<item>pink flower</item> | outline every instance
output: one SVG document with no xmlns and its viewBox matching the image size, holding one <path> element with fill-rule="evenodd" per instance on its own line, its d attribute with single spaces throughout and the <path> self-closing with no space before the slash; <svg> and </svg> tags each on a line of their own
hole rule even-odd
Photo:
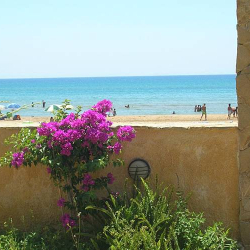
<svg viewBox="0 0 250 250">
<path fill-rule="evenodd" d="M 13 160 L 11 162 L 12 166 L 16 167 L 17 168 L 21 166 L 23 164 L 24 160 L 24 152 L 16 152 L 18 153 L 13 153 Z"/>
<path fill-rule="evenodd" d="M 120 143 L 116 142 L 113 147 L 114 152 L 117 154 L 119 154 L 122 148 L 122 145 Z"/>
<path fill-rule="evenodd" d="M 83 180 L 82 179 L 83 186 L 80 188 L 86 192 L 88 192 L 90 190 L 90 186 L 92 186 L 96 183 L 95 182 L 89 174 L 85 174 Z"/>
<path fill-rule="evenodd" d="M 60 198 L 57 202 L 57 206 L 62 207 L 64 206 L 65 200 L 64 198 Z"/>
<path fill-rule="evenodd" d="M 90 185 L 94 185 L 95 183 L 95 182 L 89 174 L 85 174 L 83 179 L 82 183 L 87 186 Z"/>
<path fill-rule="evenodd" d="M 37 128 L 37 131 L 40 136 L 49 136 L 55 133 L 58 129 L 58 123 L 54 122 L 51 122 L 47 123 L 43 123 L 42 122 L 41 127 Z"/>
<path fill-rule="evenodd" d="M 112 107 L 112 103 L 108 100 L 105 99 L 99 102 L 95 105 L 94 104 L 93 109 L 100 113 L 105 114 L 110 111 Z"/>
<path fill-rule="evenodd" d="M 28 147 L 25 147 L 23 150 L 24 154 L 25 153 L 29 151 Z"/>
<path fill-rule="evenodd" d="M 32 143 L 34 144 L 36 142 L 35 139 L 32 139 L 31 142 Z"/>
<path fill-rule="evenodd" d="M 47 167 L 47 173 L 50 174 L 51 174 L 52 170 L 50 167 Z"/>
<path fill-rule="evenodd" d="M 71 144 L 72 143 L 67 142 L 69 143 L 64 144 L 61 146 L 61 150 L 60 154 L 63 155 L 70 156 L 71 154 L 71 150 L 72 152 L 73 148 Z"/>
<path fill-rule="evenodd" d="M 135 138 L 135 133 L 134 129 L 130 126 L 123 126 L 125 127 L 120 127 L 117 132 L 117 136 L 120 141 L 132 141 L 133 138 Z"/>
<path fill-rule="evenodd" d="M 76 224 L 75 220 L 71 219 L 70 215 L 68 214 L 64 214 L 61 218 L 61 220 L 64 228 L 65 227 L 67 229 L 72 228 L 70 227 L 75 227 L 76 225 Z"/>
<path fill-rule="evenodd" d="M 113 184 L 113 183 L 115 179 L 116 178 L 114 178 L 112 173 L 108 173 L 107 176 L 108 180 L 108 184 Z"/>
</svg>

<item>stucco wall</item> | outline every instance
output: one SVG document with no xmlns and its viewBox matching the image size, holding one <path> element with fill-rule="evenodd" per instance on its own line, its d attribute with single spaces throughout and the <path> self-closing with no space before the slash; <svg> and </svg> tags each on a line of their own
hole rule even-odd
<svg viewBox="0 0 250 250">
<path fill-rule="evenodd" d="M 240 205 L 240 221 L 241 239 L 246 249 L 250 249 L 250 0 L 237 0 L 237 15 L 238 23 L 237 27 L 238 35 L 237 66 L 236 68 L 237 74 L 237 89 L 239 113 L 239 179 L 240 187 L 239 191 Z"/>
<path fill-rule="evenodd" d="M 139 157 L 145 159 L 151 165 L 152 171 L 150 177 L 153 180 L 157 174 L 160 182 L 167 186 L 170 185 L 177 187 L 179 182 L 180 189 L 184 191 L 185 194 L 192 193 L 189 203 L 192 210 L 204 212 L 209 223 L 216 221 L 223 221 L 227 227 L 231 227 L 234 235 L 237 239 L 239 234 L 238 227 L 239 212 L 238 199 L 237 139 L 237 128 L 158 128 L 136 127 L 137 135 L 136 139 L 131 143 L 125 145 L 124 150 L 121 156 L 125 161 L 125 166 L 112 169 L 116 179 L 112 187 L 114 191 L 122 191 L 125 178 L 128 178 L 128 174 L 127 167 L 132 160 Z M 0 222 L 6 221 L 7 217 L 12 217 L 17 224 L 20 220 L 21 216 L 30 217 L 30 210 L 32 210 L 36 220 L 40 224 L 52 222 L 58 219 L 60 212 L 56 205 L 56 201 L 58 197 L 58 190 L 51 183 L 44 167 L 22 168 L 18 170 L 6 168 L 0 169 Z M 2 142 L 4 138 L 18 130 L 12 129 L 0 128 L 0 155 L 3 155 L 4 149 Z M 106 173 L 112 170 L 109 167 L 105 172 Z"/>
<path fill-rule="evenodd" d="M 0 168 L 0 226 L 11 217 L 15 225 L 22 227 L 23 226 L 23 215 L 25 218 L 25 226 L 28 227 L 35 223 L 42 224 L 53 223 L 58 220 L 61 211 L 57 208 L 56 203 L 59 196 L 59 190 L 55 188 L 46 171 L 45 167 L 41 166 L 42 167 L 35 167 L 29 168 L 22 167 L 18 170 L 7 167 Z M 4 145 L 4 139 L 19 131 L 17 128 L 0 128 L 0 156 L 4 155 L 7 149 L 6 145 Z"/>
</svg>

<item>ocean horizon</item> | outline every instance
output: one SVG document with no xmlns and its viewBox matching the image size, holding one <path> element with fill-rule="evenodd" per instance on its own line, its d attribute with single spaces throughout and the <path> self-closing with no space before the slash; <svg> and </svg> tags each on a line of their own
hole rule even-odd
<svg viewBox="0 0 250 250">
<path fill-rule="evenodd" d="M 32 78 L 0 79 L 0 101 L 6 101 L 23 105 L 45 101 L 47 107 L 52 104 L 61 104 L 65 99 L 69 99 L 74 107 L 82 106 L 84 111 L 90 108 L 99 101 L 105 99 L 112 101 L 113 105 L 117 112 L 117 115 L 165 115 L 172 114 L 173 110 L 177 114 L 194 114 L 194 106 L 206 103 L 208 114 L 227 114 L 227 107 L 230 102 L 233 106 L 237 106 L 237 102 L 235 74 L 229 74 L 227 75 L 189 75 L 157 76 L 95 77 L 74 77 L 52 78 Z M 46 112 L 42 107 L 42 103 L 31 108 L 17 112 L 23 116 L 51 116 L 51 113 Z M 124 108 L 129 104 L 130 108 Z M 4 113 L 9 110 L 3 110 L 2 113 Z M 5 103 L 0 104 L 5 106 Z"/>
</svg>

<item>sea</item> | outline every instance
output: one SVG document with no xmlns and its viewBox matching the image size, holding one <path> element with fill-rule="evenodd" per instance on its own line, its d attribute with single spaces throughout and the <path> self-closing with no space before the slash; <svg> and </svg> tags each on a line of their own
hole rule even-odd
<svg viewBox="0 0 250 250">
<path fill-rule="evenodd" d="M 74 107 L 82 106 L 84 111 L 90 108 L 100 100 L 107 99 L 111 101 L 118 115 L 124 116 L 129 115 L 168 115 L 174 112 L 177 114 L 194 114 L 194 106 L 206 103 L 208 114 L 226 114 L 228 104 L 231 103 L 233 107 L 237 106 L 236 84 L 235 75 L 192 75 L 187 76 L 147 76 L 125 77 L 91 77 L 69 78 L 46 78 L 24 79 L 0 79 L 0 101 L 0 105 L 7 105 L 11 103 L 16 103 L 20 105 L 29 105 L 33 102 L 40 103 L 44 100 L 46 103 L 46 107 L 53 104 L 61 104 L 65 99 L 69 99 Z M 24 110 L 21 110 L 17 113 L 24 116 L 52 116 L 42 107 L 42 103 Z M 9 110 L 3 110 L 3 114 Z M 129 108 L 124 107 L 129 104 Z"/>
</svg>

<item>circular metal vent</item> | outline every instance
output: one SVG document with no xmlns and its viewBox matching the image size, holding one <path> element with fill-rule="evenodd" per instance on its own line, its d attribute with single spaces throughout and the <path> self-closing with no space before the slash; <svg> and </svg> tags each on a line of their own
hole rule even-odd
<svg viewBox="0 0 250 250">
<path fill-rule="evenodd" d="M 144 160 L 142 159 L 135 159 L 129 164 L 128 171 L 130 177 L 134 180 L 140 180 L 140 178 L 146 179 L 149 175 L 151 171 L 150 165 Z"/>
</svg>

